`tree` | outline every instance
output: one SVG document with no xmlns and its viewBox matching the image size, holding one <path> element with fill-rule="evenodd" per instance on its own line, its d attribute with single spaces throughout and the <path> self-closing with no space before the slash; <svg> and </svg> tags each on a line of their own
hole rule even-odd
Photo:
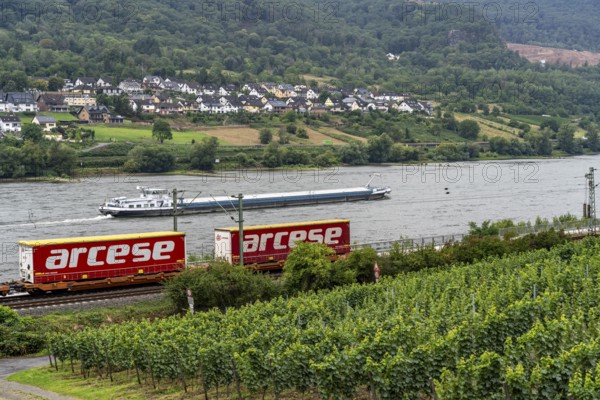
<svg viewBox="0 0 600 400">
<path fill-rule="evenodd" d="M 473 140 L 477 139 L 480 129 L 479 125 L 476 121 L 472 120 L 462 120 L 458 125 L 458 134 L 466 139 Z"/>
<path fill-rule="evenodd" d="M 297 118 L 297 114 L 295 111 L 291 110 L 289 111 L 288 111 L 282 116 L 282 120 L 291 124 L 295 123 Z"/>
<path fill-rule="evenodd" d="M 350 254 L 345 260 L 339 262 L 343 264 L 344 268 L 353 271 L 357 281 L 361 283 L 374 282 L 374 270 L 373 272 L 374 265 L 378 258 L 377 253 L 372 247 L 365 247 L 364 249 L 354 250 Z"/>
<path fill-rule="evenodd" d="M 264 128 L 260 130 L 259 135 L 259 139 L 261 144 L 268 144 L 272 141 L 273 137 L 273 134 L 271 129 L 267 128 Z"/>
<path fill-rule="evenodd" d="M 552 145 L 550 141 L 550 136 L 549 129 L 546 129 L 539 134 L 531 133 L 525 136 L 525 140 L 529 142 L 532 148 L 535 155 L 540 155 L 547 156 L 552 154 Z"/>
<path fill-rule="evenodd" d="M 204 137 L 201 142 L 193 145 L 190 154 L 190 164 L 192 168 L 209 171 L 214 169 L 215 162 L 218 145 L 218 140 L 214 137 Z"/>
<path fill-rule="evenodd" d="M 140 145 L 133 148 L 128 154 L 128 159 L 124 166 L 127 171 L 136 172 L 146 172 L 150 173 L 161 172 L 165 172 L 171 170 L 175 165 L 175 157 L 166 147 L 149 147 Z"/>
<path fill-rule="evenodd" d="M 300 291 L 304 291 L 326 289 L 339 285 L 352 283 L 354 280 L 354 274 L 351 270 L 344 268 L 342 263 L 331 263 L 331 257 L 335 254 L 334 250 L 320 243 L 301 242 L 291 252 L 288 257 L 283 268 L 283 275 L 282 279 L 285 287 L 289 293 L 294 293 Z"/>
<path fill-rule="evenodd" d="M 42 140 L 43 136 L 43 131 L 40 125 L 32 123 L 26 124 L 22 127 L 21 136 L 24 140 L 29 140 L 33 142 L 38 142 Z"/>
<path fill-rule="evenodd" d="M 299 128 L 296 136 L 299 138 L 306 139 L 310 138 L 305 128 Z"/>
<path fill-rule="evenodd" d="M 586 141 L 585 143 L 587 148 L 589 148 L 592 152 L 596 152 L 600 151 L 600 137 L 598 133 L 598 128 L 595 126 L 591 126 L 587 132 L 586 137 Z"/>
<path fill-rule="evenodd" d="M 160 141 L 161 145 L 164 140 L 172 140 L 172 133 L 170 124 L 164 120 L 160 119 L 155 121 L 153 125 L 152 134 L 153 138 Z"/>
<path fill-rule="evenodd" d="M 559 132 L 560 126 L 559 122 L 555 119 L 548 119 L 543 121 L 540 125 L 540 129 L 548 128 L 555 132 Z"/>
<path fill-rule="evenodd" d="M 294 124 L 290 124 L 286 125 L 286 132 L 290 134 L 296 134 L 297 130 L 297 126 Z"/>
<path fill-rule="evenodd" d="M 285 144 L 289 144 L 290 139 L 290 135 L 286 132 L 285 128 L 281 127 L 278 131 L 278 143 L 283 145 Z"/>
<path fill-rule="evenodd" d="M 56 174 L 61 175 L 65 174 L 68 175 L 72 175 L 76 164 L 76 155 L 73 149 L 57 142 L 52 142 L 49 147 L 47 153 L 47 164 L 49 168 L 53 170 Z"/>
<path fill-rule="evenodd" d="M 568 124 L 563 124 L 560 128 L 557 135 L 558 148 L 564 151 L 568 154 L 576 154 L 581 153 L 581 149 L 579 145 L 575 141 L 574 137 L 575 131 L 575 126 Z"/>
<path fill-rule="evenodd" d="M 262 163 L 266 166 L 271 168 L 281 166 L 283 161 L 283 155 L 280 148 L 278 144 L 272 141 L 265 149 L 263 155 Z"/>
<path fill-rule="evenodd" d="M 418 148 L 414 147 L 410 147 L 401 143 L 397 143 L 392 146 L 389 156 L 389 161 L 393 162 L 397 162 L 418 161 L 420 157 L 420 152 Z"/>
<path fill-rule="evenodd" d="M 369 156 L 367 147 L 361 142 L 352 142 L 352 143 L 338 148 L 338 153 L 340 158 L 343 163 L 350 165 L 366 165 L 369 161 Z"/>
<path fill-rule="evenodd" d="M 60 91 L 62 88 L 64 83 L 62 78 L 55 76 L 49 78 L 48 83 L 48 90 L 51 91 Z"/>
<path fill-rule="evenodd" d="M 370 162 L 379 163 L 386 162 L 389 156 L 390 150 L 393 144 L 392 139 L 385 133 L 379 136 L 373 136 L 369 138 L 367 144 L 369 159 Z"/>
<path fill-rule="evenodd" d="M 324 104 L 327 99 L 330 98 L 331 94 L 330 92 L 326 91 L 321 91 L 318 97 L 318 101 L 320 104 Z"/>
</svg>

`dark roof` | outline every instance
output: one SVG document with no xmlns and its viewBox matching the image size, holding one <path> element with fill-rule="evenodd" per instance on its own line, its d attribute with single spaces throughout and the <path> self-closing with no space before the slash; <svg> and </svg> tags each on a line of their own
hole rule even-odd
<svg viewBox="0 0 600 400">
<path fill-rule="evenodd" d="M 288 106 L 286 103 L 278 100 L 272 100 L 267 103 L 267 104 L 271 104 L 274 107 L 283 108 L 287 108 Z"/>
<path fill-rule="evenodd" d="M 86 109 L 90 115 L 95 114 L 100 114 L 109 113 L 109 111 L 106 106 L 101 105 L 99 106 L 88 106 L 82 107 L 82 109 Z"/>
<path fill-rule="evenodd" d="M 20 118 L 17 116 L 0 116 L 0 121 L 7 122 L 12 122 L 12 123 L 16 122 L 20 123 Z"/>
<path fill-rule="evenodd" d="M 28 104 L 35 103 L 35 102 L 31 93 L 23 92 L 9 92 L 6 97 L 6 101 L 13 104 Z"/>
<path fill-rule="evenodd" d="M 63 105 L 64 103 L 64 96 L 60 94 L 55 94 L 45 93 L 40 95 L 39 96 L 37 100 L 38 101 L 42 101 L 46 104 L 51 105 Z"/>
</svg>

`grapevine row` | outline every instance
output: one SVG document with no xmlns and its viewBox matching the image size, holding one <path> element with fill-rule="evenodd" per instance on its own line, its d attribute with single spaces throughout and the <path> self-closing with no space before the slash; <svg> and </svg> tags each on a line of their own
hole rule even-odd
<svg viewBox="0 0 600 400">
<path fill-rule="evenodd" d="M 256 393 L 272 392 L 277 399 L 286 390 L 306 391 L 317 390 L 323 399 L 351 399 L 361 387 L 378 399 L 409 399 L 431 397 L 450 399 L 508 398 L 512 399 L 559 398 L 568 392 L 591 398 L 599 397 L 598 370 L 592 361 L 598 350 L 600 294 L 596 288 L 600 271 L 600 243 L 592 239 L 556 248 L 440 270 L 423 271 L 402 276 L 373 285 L 356 285 L 287 299 L 282 298 L 221 312 L 217 310 L 153 322 L 128 323 L 97 330 L 87 329 L 75 334 L 52 336 L 49 341 L 53 356 L 83 375 L 111 376 L 112 372 L 127 370 L 136 375 L 139 382 L 148 382 L 155 386 L 177 384 L 187 390 L 197 388 L 204 392 L 224 387 L 239 396 L 245 391 Z"/>
</svg>

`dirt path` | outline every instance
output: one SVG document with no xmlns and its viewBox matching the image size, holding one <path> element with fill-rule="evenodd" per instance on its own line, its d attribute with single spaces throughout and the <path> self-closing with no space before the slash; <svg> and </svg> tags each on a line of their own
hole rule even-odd
<svg viewBox="0 0 600 400">
<path fill-rule="evenodd" d="M 0 359 L 0 400 L 37 400 L 41 399 L 56 400 L 74 400 L 74 398 L 61 395 L 32 386 L 3 380 L 8 376 L 16 372 L 49 364 L 48 357 L 43 355 L 43 357 L 27 358 L 18 358 Z"/>
</svg>

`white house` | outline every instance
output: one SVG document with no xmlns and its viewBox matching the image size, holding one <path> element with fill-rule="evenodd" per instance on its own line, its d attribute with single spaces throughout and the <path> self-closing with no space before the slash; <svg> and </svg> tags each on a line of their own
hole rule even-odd
<svg viewBox="0 0 600 400">
<path fill-rule="evenodd" d="M 153 85 L 159 86 L 163 83 L 163 79 L 159 76 L 145 76 L 143 79 L 143 84 L 146 85 L 152 84 Z"/>
<path fill-rule="evenodd" d="M 96 83 L 96 87 L 100 88 L 103 87 L 111 87 L 112 85 L 111 81 L 107 78 L 104 78 L 100 77 Z"/>
<path fill-rule="evenodd" d="M 21 123 L 19 117 L 13 115 L 11 116 L 0 116 L 0 131 L 7 132 L 21 132 Z"/>
<path fill-rule="evenodd" d="M 95 78 L 87 77 L 81 77 L 77 78 L 74 84 L 74 86 L 86 86 L 92 88 L 96 85 L 97 80 Z"/>
<path fill-rule="evenodd" d="M 31 93 L 23 92 L 10 92 L 6 95 L 6 99 L 7 107 L 9 112 L 38 112 L 38 107 Z"/>
<path fill-rule="evenodd" d="M 120 83 L 118 87 L 122 90 L 127 93 L 140 93 L 143 91 L 140 82 L 139 82 L 135 80 L 125 80 L 121 82 Z"/>
</svg>

